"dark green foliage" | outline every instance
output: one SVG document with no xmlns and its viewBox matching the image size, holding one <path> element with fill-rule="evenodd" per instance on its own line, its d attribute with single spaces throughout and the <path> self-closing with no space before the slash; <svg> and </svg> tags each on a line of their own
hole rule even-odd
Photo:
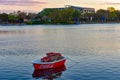
<svg viewBox="0 0 120 80">
<path fill-rule="evenodd" d="M 28 13 L 20 11 L 14 12 L 9 14 L 5 13 L 0 13 L 0 23 L 6 24 L 7 23 L 14 24 L 19 23 L 34 24 L 68 24 L 89 23 L 93 23 L 114 22 L 120 22 L 120 11 L 118 10 L 116 10 L 112 7 L 108 7 L 108 9 L 107 10 L 101 9 L 98 10 L 94 13 L 84 13 L 78 10 L 76 10 L 70 7 L 65 7 L 67 8 L 47 8 L 37 14 L 35 13 Z"/>
<path fill-rule="evenodd" d="M 36 19 L 42 19 L 40 20 L 46 22 L 44 23 L 53 24 L 73 24 L 74 22 L 73 18 L 76 17 L 78 21 L 80 19 L 81 13 L 80 11 L 77 11 L 71 8 L 67 8 L 59 10 L 60 9 L 55 8 L 53 9 L 45 9 L 40 13 L 38 14 L 39 18 L 37 16 Z"/>
<path fill-rule="evenodd" d="M 8 14 L 4 13 L 2 13 L 1 15 L 0 13 L 0 17 L 1 21 L 5 21 L 4 22 L 8 21 Z"/>
<path fill-rule="evenodd" d="M 31 23 L 29 21 L 33 19 L 38 15 L 34 13 L 28 13 L 20 11 L 16 11 L 18 12 L 9 13 L 11 14 L 4 13 L 0 13 L 0 24 L 13 24 L 26 23 Z"/>
</svg>

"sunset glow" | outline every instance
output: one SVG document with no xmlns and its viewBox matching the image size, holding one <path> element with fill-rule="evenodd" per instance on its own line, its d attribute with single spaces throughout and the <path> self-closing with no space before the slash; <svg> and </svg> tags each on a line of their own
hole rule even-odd
<svg viewBox="0 0 120 80">
<path fill-rule="evenodd" d="M 106 0 L 108 1 L 102 0 L 0 0 L 0 12 L 11 12 L 20 10 L 24 11 L 33 12 L 38 12 L 42 10 L 43 8 L 60 7 L 64 7 L 66 5 L 71 5 L 85 7 L 89 7 L 97 9 L 95 10 L 102 9 L 107 9 L 107 7 L 111 6 L 115 8 L 116 9 L 120 10 L 120 0 L 113 0 L 115 1 L 111 0 Z"/>
</svg>

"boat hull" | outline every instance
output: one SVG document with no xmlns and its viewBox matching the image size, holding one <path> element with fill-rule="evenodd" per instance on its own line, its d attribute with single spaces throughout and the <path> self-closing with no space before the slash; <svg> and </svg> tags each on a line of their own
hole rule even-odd
<svg viewBox="0 0 120 80">
<path fill-rule="evenodd" d="M 64 64 L 66 60 L 65 58 L 57 61 L 49 62 L 39 62 L 41 63 L 33 61 L 33 65 L 35 70 L 46 69 L 58 67 L 64 65 Z"/>
</svg>

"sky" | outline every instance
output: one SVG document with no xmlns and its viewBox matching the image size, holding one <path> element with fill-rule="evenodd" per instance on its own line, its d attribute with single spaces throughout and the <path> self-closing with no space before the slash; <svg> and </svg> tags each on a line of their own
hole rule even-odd
<svg viewBox="0 0 120 80">
<path fill-rule="evenodd" d="M 120 0 L 0 0 L 0 13 L 5 12 L 9 13 L 10 12 L 21 10 L 21 11 L 32 12 L 37 12 L 35 13 L 39 12 L 45 8 L 52 8 L 56 7 L 54 8 L 60 7 L 64 7 L 66 5 L 71 5 L 75 6 L 86 7 L 95 8 L 95 10 L 102 9 L 107 9 L 107 7 L 113 7 L 118 10 L 120 10 Z"/>
</svg>

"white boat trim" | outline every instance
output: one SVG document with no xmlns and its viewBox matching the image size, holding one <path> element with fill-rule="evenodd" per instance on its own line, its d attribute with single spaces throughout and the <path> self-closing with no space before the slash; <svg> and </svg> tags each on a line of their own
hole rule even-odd
<svg viewBox="0 0 120 80">
<path fill-rule="evenodd" d="M 41 60 L 39 59 L 33 60 L 32 63 L 35 64 L 51 64 L 64 60 L 66 60 L 66 58 L 62 58 L 62 59 L 51 62 L 41 62 Z"/>
</svg>

